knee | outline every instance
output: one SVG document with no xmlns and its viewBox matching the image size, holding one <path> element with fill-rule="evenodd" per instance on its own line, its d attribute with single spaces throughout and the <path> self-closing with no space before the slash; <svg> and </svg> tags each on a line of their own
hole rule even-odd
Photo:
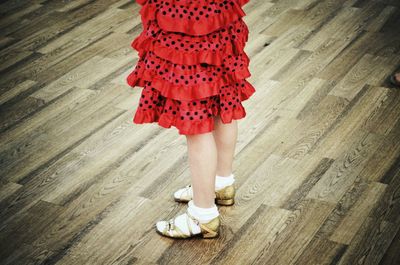
<svg viewBox="0 0 400 265">
<path fill-rule="evenodd" d="M 185 135 L 186 139 L 189 141 L 205 141 L 209 139 L 211 137 L 213 137 L 213 133 L 212 131 L 210 132 L 194 134 Z"/>
</svg>

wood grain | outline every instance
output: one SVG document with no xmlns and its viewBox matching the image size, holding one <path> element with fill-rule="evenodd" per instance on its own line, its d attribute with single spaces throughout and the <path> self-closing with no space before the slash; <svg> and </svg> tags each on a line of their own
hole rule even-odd
<svg viewBox="0 0 400 265">
<path fill-rule="evenodd" d="M 141 95 L 141 89 L 128 87 L 125 78 L 137 62 L 138 54 L 129 44 L 142 31 L 140 5 L 130 0 L 80 0 L 74 1 L 9 0 L 1 2 L 0 76 L 0 264 L 272 264 L 276 265 L 367 264 L 387 265 L 400 264 L 399 248 L 400 240 L 400 90 L 391 86 L 386 77 L 400 69 L 400 3 L 396 0 L 253 0 L 244 5 L 245 20 L 250 30 L 245 50 L 250 59 L 250 81 L 257 91 L 244 105 L 247 117 L 238 122 L 239 132 L 235 153 L 234 168 L 237 189 L 234 206 L 219 208 L 221 219 L 220 238 L 212 240 L 176 240 L 160 236 L 154 229 L 155 221 L 169 219 L 183 212 L 187 206 L 173 201 L 172 193 L 190 182 L 186 139 L 173 128 L 165 129 L 155 123 L 143 125 L 133 124 L 132 117 Z"/>
</svg>

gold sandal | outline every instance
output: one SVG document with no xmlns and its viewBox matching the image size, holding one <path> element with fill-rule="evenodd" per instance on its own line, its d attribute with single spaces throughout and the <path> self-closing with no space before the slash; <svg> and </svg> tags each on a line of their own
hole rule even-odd
<svg viewBox="0 0 400 265">
<path fill-rule="evenodd" d="M 167 223 L 162 231 L 158 229 L 157 224 L 155 225 L 157 233 L 164 236 L 175 238 L 188 238 L 201 236 L 204 238 L 214 238 L 219 237 L 220 215 L 206 223 L 201 223 L 195 218 L 186 210 L 185 215 L 186 213 L 186 217 L 189 233 L 189 235 L 184 233 L 181 229 L 175 225 L 175 220 L 177 216 L 166 221 L 158 221 Z M 200 228 L 202 232 L 194 234 L 192 230 L 190 225 L 189 218 L 191 218 Z"/>
<path fill-rule="evenodd" d="M 230 206 L 234 204 L 234 200 L 236 188 L 235 188 L 234 184 L 227 186 L 219 190 L 215 191 L 215 203 L 219 205 L 226 206 Z M 178 190 L 174 193 L 174 200 L 178 202 L 187 202 L 191 200 L 192 199 L 191 184 L 190 184 L 186 186 L 185 187 Z"/>
</svg>

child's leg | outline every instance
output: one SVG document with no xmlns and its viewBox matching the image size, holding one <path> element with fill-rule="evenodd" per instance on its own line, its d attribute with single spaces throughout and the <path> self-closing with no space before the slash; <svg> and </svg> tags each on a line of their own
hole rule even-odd
<svg viewBox="0 0 400 265">
<path fill-rule="evenodd" d="M 214 138 L 212 132 L 194 135 L 186 135 L 188 150 L 190 173 L 191 171 L 191 179 L 193 191 L 193 201 L 196 206 L 204 208 L 214 207 L 215 203 L 215 181 L 217 161 L 217 150 Z"/>
<path fill-rule="evenodd" d="M 233 162 L 238 132 L 238 125 L 236 120 L 232 120 L 232 122 L 225 124 L 221 121 L 220 116 L 216 116 L 213 133 L 217 148 L 217 165 L 216 174 L 219 176 L 230 176 L 233 171 Z"/>
</svg>

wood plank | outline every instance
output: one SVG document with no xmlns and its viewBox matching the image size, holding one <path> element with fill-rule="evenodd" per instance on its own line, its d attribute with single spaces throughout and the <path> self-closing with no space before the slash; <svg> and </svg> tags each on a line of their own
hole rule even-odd
<svg viewBox="0 0 400 265">
<path fill-rule="evenodd" d="M 0 40 L 0 48 L 3 49 L 10 45 L 11 45 L 17 41 L 17 40 L 11 37 L 2 37 Z"/>
<path fill-rule="evenodd" d="M 319 163 L 312 168 L 312 171 L 309 172 L 304 180 L 295 190 L 291 192 L 290 196 L 288 196 L 284 202 L 281 207 L 293 211 L 298 204 L 304 199 L 312 188 L 320 179 L 331 166 L 334 160 L 326 158 L 324 158 L 317 162 Z"/>
<path fill-rule="evenodd" d="M 364 221 L 368 216 L 370 212 L 375 205 L 381 198 L 386 189 L 387 185 L 375 182 L 369 184 L 366 190 L 358 199 L 351 209 L 347 212 L 346 217 L 342 219 L 339 225 L 330 237 L 332 241 L 344 244 L 349 245 L 351 241 Z"/>
<path fill-rule="evenodd" d="M 348 7 L 340 9 L 335 17 L 327 23 L 313 36 L 306 41 L 301 47 L 308 50 L 315 50 L 321 43 L 323 41 L 327 38 L 342 39 L 353 38 L 359 34 L 367 27 L 368 23 L 376 17 L 383 9 L 383 5 L 376 3 L 372 2 L 363 8 L 356 8 Z"/>
<path fill-rule="evenodd" d="M 308 153 L 313 151 L 315 147 L 330 131 L 332 127 L 345 109 L 347 105 L 346 101 L 338 97 L 327 96 L 321 100 L 316 107 L 312 109 L 304 119 L 295 129 L 296 133 L 290 138 L 286 140 L 279 151 L 279 154 L 286 157 L 299 160 Z M 321 156 L 326 156 L 326 154 L 321 154 Z"/>
<path fill-rule="evenodd" d="M 62 207 L 46 202 L 42 201 L 38 201 L 25 215 L 11 225 L 1 230 L 0 257 L 1 260 L 6 259 L 9 255 L 11 253 L 17 249 L 20 244 L 29 244 L 35 240 L 53 221 L 56 217 L 56 216 L 62 212 Z M 10 238 L 14 240 L 6 240 Z"/>
<path fill-rule="evenodd" d="M 246 222 L 234 235 L 227 243 L 217 247 L 221 249 L 212 256 L 216 256 L 210 260 L 206 260 L 206 255 L 199 256 L 197 253 L 189 254 L 197 263 L 206 262 L 218 264 L 244 264 L 257 261 L 257 257 L 258 253 L 266 250 L 272 245 L 277 238 L 287 227 L 289 221 L 288 219 L 294 215 L 289 211 L 261 204 L 251 217 Z M 158 261 L 159 262 L 176 263 L 183 262 L 183 259 L 178 255 L 162 255 Z M 259 233 L 260 230 L 269 231 L 266 233 Z M 176 251 L 178 246 L 174 245 L 174 251 Z M 209 251 L 213 251 L 212 245 Z M 248 242 L 252 242 L 254 244 L 248 244 Z"/>
<path fill-rule="evenodd" d="M 67 202 L 66 210 L 58 216 L 42 236 L 38 237 L 33 244 L 37 247 L 37 252 L 31 254 L 30 258 L 39 254 L 42 248 L 45 248 L 53 251 L 57 254 L 48 259 L 56 262 L 66 254 L 65 244 L 71 246 L 78 243 L 83 237 L 89 233 L 118 206 L 121 199 L 121 194 L 127 193 L 132 194 L 143 188 L 143 182 L 135 183 L 140 180 L 146 181 L 146 187 L 151 184 L 151 180 L 157 179 L 165 172 L 161 169 L 159 156 L 163 158 L 165 166 L 171 167 L 171 156 L 160 154 L 159 149 L 156 145 L 147 145 L 141 151 L 147 153 L 149 148 L 153 150 L 154 157 L 153 164 L 157 164 L 158 167 L 150 165 L 143 167 L 146 157 L 137 152 L 138 146 L 133 149 L 137 151 L 133 155 L 121 158 L 118 165 L 104 171 L 100 177 L 103 181 L 96 181 L 84 192 L 77 194 L 73 199 Z M 161 131 L 163 133 L 151 140 L 157 142 L 158 138 L 163 139 L 167 144 L 175 134 L 170 134 L 169 138 L 166 131 Z M 147 229 L 142 231 L 144 223 L 137 223 L 138 227 L 131 231 L 136 233 L 141 231 L 143 234 Z M 153 229 L 155 225 L 148 220 L 142 219 L 140 220 Z M 159 215 L 160 211 L 154 211 L 156 205 L 147 205 L 152 207 L 153 213 Z M 129 173 L 122 175 L 117 174 L 120 171 Z M 164 204 L 158 203 L 159 207 L 165 208 Z M 132 203 L 128 203 L 124 207 L 130 207 Z M 126 211 L 117 211 L 125 215 Z M 112 214 L 110 216 L 111 220 L 115 221 Z M 93 223 L 88 228 L 87 223 Z M 133 221 L 129 217 L 126 221 Z M 173 150 L 170 147 L 165 150 Z M 157 197 L 160 199 L 165 200 L 165 198 Z M 148 212 L 151 210 L 146 210 L 143 212 Z M 98 194 L 94 197 L 93 198 L 93 194 Z"/>
<path fill-rule="evenodd" d="M 5 201 L 15 193 L 22 187 L 22 185 L 12 182 L 6 182 L 8 183 L 1 184 L 0 187 L 0 203 L 3 204 L 4 204 Z"/>
<path fill-rule="evenodd" d="M 338 157 L 326 173 L 322 177 L 320 181 L 316 184 L 307 196 L 307 198 L 312 198 L 333 203 L 337 203 L 346 191 L 352 184 L 355 180 L 358 174 L 381 142 L 381 137 L 370 133 L 360 132 L 359 135 L 359 140 L 354 142 L 351 146 Z"/>
<path fill-rule="evenodd" d="M 21 190 L 12 197 L 12 201 L 7 205 L 7 209 L 1 212 L 2 225 L 7 225 L 8 222 L 12 222 L 12 216 L 21 214 L 31 207 L 32 203 L 40 199 L 53 202 L 62 205 L 66 205 L 78 197 L 90 187 L 108 174 L 111 170 L 115 170 L 122 163 L 138 151 L 145 142 L 149 141 L 148 137 L 140 137 L 143 131 L 147 131 L 150 139 L 155 132 L 160 132 L 159 128 L 155 128 L 156 125 L 150 126 L 136 127 L 131 125 L 131 114 L 125 113 L 94 133 L 82 144 L 77 146 L 65 155 L 48 166 L 45 170 L 39 171 L 35 177 L 31 179 L 25 184 Z M 140 164 L 149 165 L 147 156 L 139 156 L 144 161 L 136 159 Z M 142 171 L 147 167 L 137 166 L 137 170 Z M 151 178 L 143 181 L 143 185 L 147 185 Z M 158 148 L 156 152 L 163 154 Z M 170 144 L 174 143 L 171 139 Z M 116 154 L 119 158 L 115 159 Z M 167 141 L 170 138 L 165 137 Z M 169 146 L 166 142 L 165 146 Z"/>
<path fill-rule="evenodd" d="M 367 131 L 378 135 L 382 135 L 379 133 L 375 133 L 369 129 L 366 125 L 370 119 L 374 119 L 375 116 L 383 110 L 384 106 L 382 102 L 386 96 L 386 91 L 374 88 L 369 86 L 364 86 L 360 93 L 347 104 L 346 107 L 332 126 L 326 136 L 319 141 L 312 151 L 318 153 L 323 154 L 326 156 L 334 158 L 338 157 L 343 150 L 349 148 L 356 139 L 357 142 L 357 137 L 360 132 L 362 134 Z M 385 137 L 381 136 L 383 142 Z"/>
<path fill-rule="evenodd" d="M 368 161 L 364 168 L 359 174 L 368 177 L 369 181 L 373 181 L 386 182 L 385 177 L 390 179 L 394 176 L 384 176 L 390 169 L 392 165 L 396 165 L 398 158 L 400 155 L 400 142 L 396 140 L 399 134 L 397 133 L 395 138 L 391 137 L 385 138 L 382 143 L 377 150 L 373 155 Z"/>
<path fill-rule="evenodd" d="M 400 159 L 398 156 L 396 160 L 392 165 L 387 171 L 383 177 L 382 182 L 388 185 L 385 193 L 382 199 L 372 212 L 371 217 L 376 219 L 378 218 L 396 225 L 399 225 L 400 221 L 400 216 L 399 212 L 400 206 L 400 202 L 397 196 L 400 185 L 399 174 L 400 176 Z"/>
<path fill-rule="evenodd" d="M 395 56 L 390 58 L 368 55 L 370 54 L 365 54 L 359 61 L 344 77 L 332 90 L 330 93 L 332 95 L 339 96 L 351 100 L 362 88 L 366 84 L 375 86 L 379 86 L 395 68 L 400 61 L 400 56 Z"/>
<path fill-rule="evenodd" d="M 14 141 L 5 143 L 3 140 L 3 157 L 2 164 L 4 165 L 2 169 L 3 173 L 9 176 L 9 180 L 14 181 L 22 181 L 30 175 L 32 175 L 32 170 L 36 170 L 55 157 L 75 144 L 77 144 L 81 138 L 81 134 L 88 135 L 92 134 L 94 128 L 103 126 L 108 121 L 122 114 L 122 111 L 114 108 L 112 100 L 116 97 L 124 97 L 124 92 L 116 93 L 115 87 L 110 87 L 96 93 L 87 93 L 88 97 L 84 98 L 80 98 L 82 105 L 75 103 L 73 108 L 68 112 L 60 108 L 61 116 L 55 116 L 55 120 L 43 120 L 43 115 L 38 115 L 30 122 L 26 122 L 25 126 L 19 126 L 26 132 L 21 132 L 26 138 L 14 138 Z M 31 123 L 35 127 L 41 123 L 43 125 L 36 131 L 25 131 Z M 33 140 L 25 135 L 30 133 L 39 136 Z M 81 108 L 86 108 L 86 114 L 83 114 Z M 12 135 L 16 130 L 5 132 Z M 88 102 L 91 102 L 90 108 L 87 107 Z M 18 165 L 23 162 L 24 168 Z M 55 139 L 64 139 L 61 142 Z M 36 152 L 31 152 L 33 147 Z M 41 113 L 47 113 L 44 109 Z M 90 119 L 92 123 L 86 123 Z M 36 120 L 40 122 L 35 124 Z M 15 152 L 16 148 L 18 152 Z"/>
<path fill-rule="evenodd" d="M 12 127 L 12 126 L 26 118 L 42 108 L 46 105 L 43 100 L 30 97 L 28 97 L 21 100 L 7 108 L 3 106 L 1 109 L 0 119 L 2 120 L 0 127 L 0 131 L 2 132 Z"/>
<path fill-rule="evenodd" d="M 351 69 L 366 53 L 375 55 L 379 55 L 383 57 L 388 57 L 395 53 L 395 50 L 389 46 L 390 47 L 385 47 L 385 45 L 388 45 L 388 41 L 382 41 L 382 38 L 384 38 L 383 34 L 373 33 L 365 31 L 361 31 L 349 44 L 340 54 L 329 63 L 325 69 L 320 72 L 317 76 L 322 79 L 340 81 Z"/>
<path fill-rule="evenodd" d="M 78 50 L 85 46 L 89 43 L 95 38 L 106 35 L 108 32 L 112 31 L 120 26 L 120 24 L 128 20 L 132 15 L 131 11 L 124 10 L 111 8 L 109 8 L 104 12 L 103 12 L 94 18 L 87 21 L 74 28 L 67 34 L 59 37 L 53 40 L 48 42 L 39 49 L 37 50 L 41 53 L 49 53 L 55 51 L 61 47 L 75 45 L 74 49 Z"/>
<path fill-rule="evenodd" d="M 357 235 L 352 241 L 350 245 L 342 257 L 337 264 L 350 264 L 363 262 L 367 264 L 378 264 L 382 257 L 385 251 L 389 246 L 399 228 L 398 224 L 394 224 L 386 221 L 378 222 L 375 219 L 368 217 L 366 221 L 364 222 Z"/>
<path fill-rule="evenodd" d="M 294 264 L 296 265 L 307 264 L 329 264 L 337 262 L 343 254 L 347 247 L 346 245 L 345 245 L 330 241 L 325 238 L 320 238 L 317 233 L 313 238 L 299 257 Z"/>
<path fill-rule="evenodd" d="M 395 128 L 395 123 L 399 122 L 400 116 L 400 107 L 395 102 L 400 99 L 400 95 L 393 90 L 383 87 L 374 87 L 370 88 L 373 89 L 382 91 L 382 95 L 378 98 L 380 105 L 378 109 L 368 119 L 362 126 L 372 132 L 383 135 L 389 135 L 391 131 Z"/>
<path fill-rule="evenodd" d="M 10 66 L 12 66 L 16 65 L 22 61 L 26 60 L 28 58 L 32 57 L 33 53 L 34 52 L 28 51 L 19 51 L 15 52 L 12 52 L 5 54 L 4 55 L 0 57 L 0 59 L 2 62 L 1 66 L 0 67 L 0 72 L 4 72 L 7 71 Z"/>
<path fill-rule="evenodd" d="M 388 5 L 390 6 L 385 6 L 379 15 L 377 16 L 372 20 L 371 20 L 369 24 L 366 28 L 367 31 L 371 31 L 376 32 L 380 31 L 384 25 L 395 12 L 398 9 L 394 6 L 392 6 Z"/>
<path fill-rule="evenodd" d="M 381 260 L 380 259 L 379 265 L 383 265 L 396 264 L 400 262 L 400 254 L 398 250 L 400 246 L 400 230 L 398 230 L 395 237 L 391 243 L 389 248 L 388 249 L 385 253 Z"/>
<path fill-rule="evenodd" d="M 24 8 L 15 11 L 11 13 L 7 13 L 0 18 L 0 27 L 3 31 L 7 27 L 12 27 L 14 23 L 15 24 L 24 19 L 25 16 L 30 13 L 34 12 L 40 8 L 42 7 L 42 5 L 38 3 L 34 3 L 34 1 L 30 1 L 29 5 L 25 5 Z"/>
<path fill-rule="evenodd" d="M 95 56 L 78 67 L 77 67 L 60 78 L 56 80 L 47 86 L 34 93 L 32 96 L 46 101 L 50 101 L 62 94 L 65 90 L 74 87 L 85 88 L 89 88 L 94 85 L 99 81 L 108 76 L 110 70 L 116 70 L 120 68 L 130 61 L 129 59 L 125 59 L 125 61 L 100 57 L 101 56 Z"/>
<path fill-rule="evenodd" d="M 47 260 L 61 264 L 104 264 L 121 263 L 131 261 L 132 257 L 129 252 L 133 245 L 140 244 L 139 238 L 148 230 L 152 219 L 148 214 L 146 218 L 138 218 L 138 216 L 145 212 L 153 212 L 153 215 L 156 215 L 157 211 L 151 211 L 149 207 L 157 207 L 145 198 L 133 196 L 133 193 L 124 193 L 114 207 L 110 209 L 110 214 L 103 213 L 104 218 L 98 218 L 97 224 L 86 232 L 82 233 L 82 236 L 73 238 L 73 243 L 69 249 L 63 251 L 61 255 L 51 257 Z M 132 242 L 128 246 L 123 242 Z M 98 245 L 100 248 L 93 248 L 93 245 Z M 158 244 L 158 247 L 164 244 Z"/>
<path fill-rule="evenodd" d="M 293 264 L 300 256 L 314 236 L 319 226 L 321 225 L 332 210 L 334 206 L 332 204 L 311 199 L 303 201 L 288 219 L 287 226 L 278 234 L 274 244 L 260 252 L 256 260 L 258 264 Z M 281 254 L 285 252 L 285 256 Z"/>
<path fill-rule="evenodd" d="M 19 84 L 15 87 L 1 94 L 0 99 L 0 104 L 2 105 L 13 98 L 23 93 L 36 84 L 36 82 L 32 80 L 25 80 L 25 81 Z M 0 89 L 0 91 L 3 91 L 3 89 Z"/>
<path fill-rule="evenodd" d="M 271 25 L 262 31 L 262 34 L 270 35 L 275 36 L 279 36 L 283 34 L 288 30 L 301 23 L 302 20 L 304 16 L 304 11 L 300 10 L 288 9 L 280 14 L 276 17 L 276 21 Z M 278 2 L 281 3 L 282 1 Z"/>
</svg>

